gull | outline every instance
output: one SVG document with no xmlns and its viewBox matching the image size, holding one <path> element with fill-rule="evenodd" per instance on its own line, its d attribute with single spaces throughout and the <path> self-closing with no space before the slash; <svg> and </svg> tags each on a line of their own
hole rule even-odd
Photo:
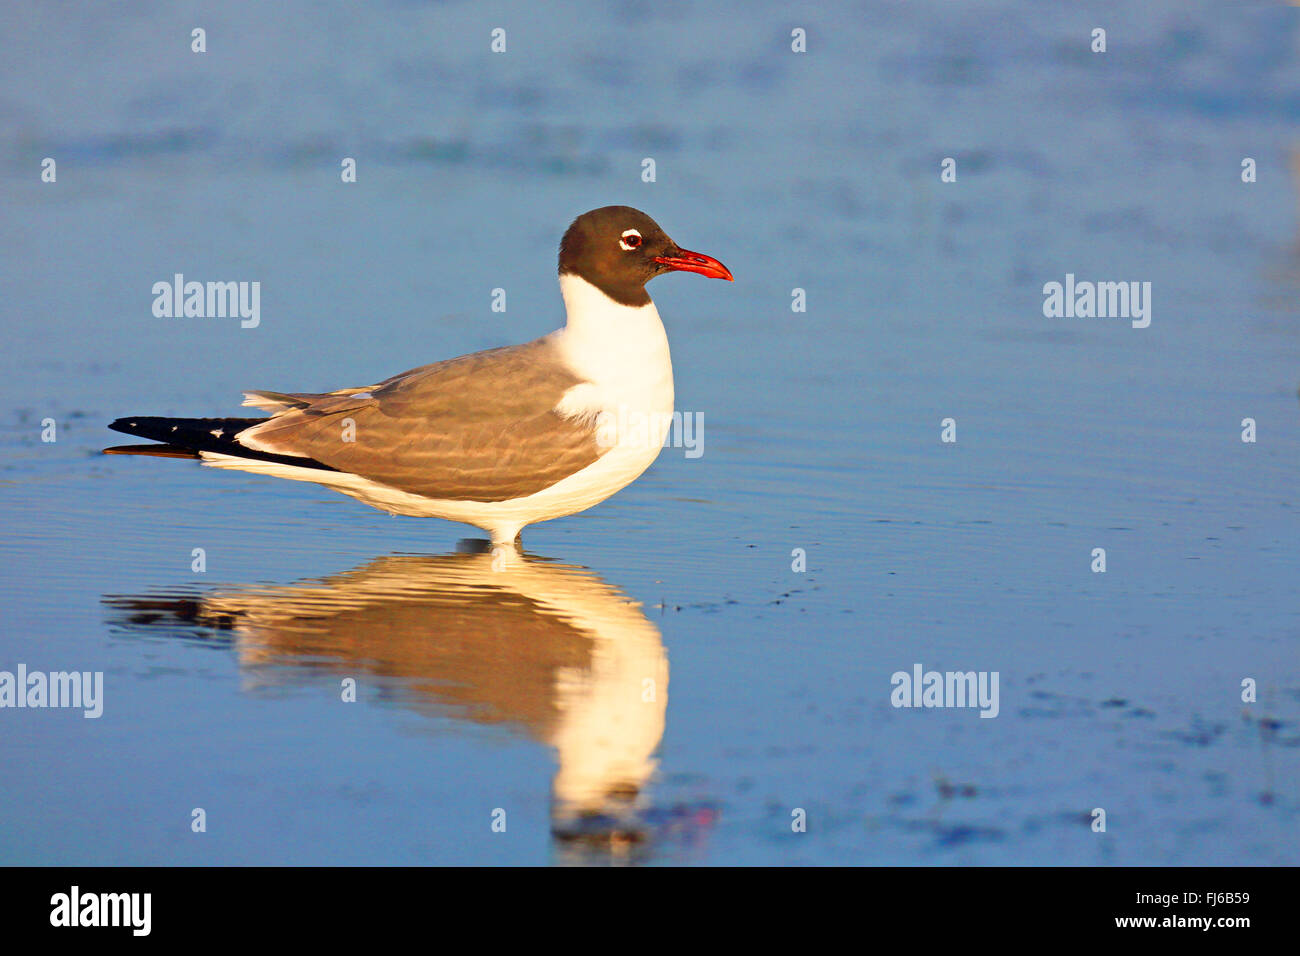
<svg viewBox="0 0 1300 956">
<path fill-rule="evenodd" d="M 105 453 L 190 458 L 211 466 L 322 484 L 391 514 L 443 518 L 487 530 L 493 544 L 514 542 L 527 525 L 581 512 L 613 495 L 639 477 L 658 456 L 673 415 L 674 387 L 668 340 L 660 315 L 645 289 L 647 281 L 674 270 L 732 281 L 732 273 L 717 259 L 679 247 L 648 214 L 628 206 L 605 206 L 579 216 L 563 234 L 557 269 L 567 320 L 561 329 L 531 342 L 483 351 L 415 368 L 374 384 L 322 393 L 246 392 L 244 404 L 271 413 L 265 418 L 175 418 L 136 415 L 115 420 L 109 428 L 163 444 L 115 446 Z"/>
</svg>

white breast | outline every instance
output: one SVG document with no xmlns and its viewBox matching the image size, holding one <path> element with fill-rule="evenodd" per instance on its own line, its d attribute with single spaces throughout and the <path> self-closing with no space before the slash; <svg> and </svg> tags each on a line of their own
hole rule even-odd
<svg viewBox="0 0 1300 956">
<path fill-rule="evenodd" d="M 567 313 L 567 325 L 552 335 L 560 357 L 585 382 L 568 390 L 557 408 L 564 414 L 596 419 L 604 443 L 630 451 L 630 445 L 653 446 L 641 470 L 656 456 L 672 419 L 674 395 L 671 360 L 666 333 L 654 303 L 638 307 L 620 305 L 582 278 L 572 275 L 561 275 L 560 282 Z"/>
</svg>

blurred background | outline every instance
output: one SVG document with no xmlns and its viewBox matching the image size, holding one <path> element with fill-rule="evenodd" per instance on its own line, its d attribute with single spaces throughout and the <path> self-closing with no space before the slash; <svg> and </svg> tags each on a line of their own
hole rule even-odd
<svg viewBox="0 0 1300 956">
<path fill-rule="evenodd" d="M 0 863 L 76 864 L 693 863 L 726 864 L 1232 864 L 1300 862 L 1300 518 L 1295 475 L 1300 456 L 1300 7 L 1275 1 L 715 3 L 498 3 L 9 5 L 0 42 L 0 349 L 0 669 L 105 671 L 104 717 L 38 709 L 0 712 Z M 119 415 L 238 415 L 242 388 L 312 391 L 370 383 L 404 368 L 545 334 L 562 322 L 554 250 L 574 215 L 613 202 L 644 208 L 681 244 L 717 256 L 735 272 L 735 285 L 673 275 L 650 286 L 672 342 L 679 410 L 704 415 L 704 455 L 669 447 L 641 480 L 589 513 L 525 530 L 527 554 L 502 574 L 458 540 L 477 532 L 441 521 L 392 518 L 320 488 L 163 460 L 102 457 Z M 913 667 L 1000 672 L 1001 715 L 890 707 L 890 675 Z M 261 282 L 261 322 L 154 317 L 152 284 L 186 278 Z M 1078 279 L 1151 282 L 1151 323 L 1043 317 L 1043 284 Z M 356 158 L 357 183 L 340 182 L 342 158 Z M 339 701 L 345 677 L 357 680 L 357 703 Z M 1258 681 L 1258 702 L 1242 703 L 1242 679 Z M 207 811 L 207 833 L 190 832 L 194 807 Z M 940 442 L 942 419 L 956 420 L 957 443 Z M 1093 548 L 1106 548 L 1107 573 L 1091 572 Z M 507 289 L 507 312 L 491 311 L 492 289 Z"/>
</svg>

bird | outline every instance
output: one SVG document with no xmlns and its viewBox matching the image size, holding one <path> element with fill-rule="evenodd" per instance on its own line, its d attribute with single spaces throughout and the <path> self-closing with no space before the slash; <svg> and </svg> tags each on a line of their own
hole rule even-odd
<svg viewBox="0 0 1300 956">
<path fill-rule="evenodd" d="M 666 330 L 645 286 L 653 278 L 676 270 L 734 282 L 732 272 L 716 258 L 679 247 L 648 214 L 627 205 L 596 208 L 575 218 L 559 245 L 558 274 L 566 321 L 560 329 L 530 342 L 477 352 L 411 369 L 374 384 L 320 393 L 247 391 L 242 404 L 271 414 L 260 418 L 184 418 L 132 415 L 112 421 L 108 428 L 159 443 L 109 447 L 104 453 L 197 459 L 209 466 L 318 483 L 392 514 L 446 519 L 486 530 L 493 545 L 520 541 L 524 526 L 581 512 L 610 497 L 640 476 L 659 454 L 674 412 L 674 381 Z"/>
</svg>

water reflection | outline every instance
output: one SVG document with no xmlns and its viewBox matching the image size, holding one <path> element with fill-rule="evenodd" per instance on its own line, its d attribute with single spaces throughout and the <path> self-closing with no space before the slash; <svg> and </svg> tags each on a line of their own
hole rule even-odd
<svg viewBox="0 0 1300 956">
<path fill-rule="evenodd" d="M 664 732 L 669 668 L 660 633 L 634 601 L 589 570 L 502 548 L 487 552 L 485 542 L 466 542 L 459 553 L 434 556 L 388 554 L 342 574 L 287 585 L 104 598 L 114 610 L 113 623 L 130 634 L 229 640 L 250 679 L 282 680 L 296 671 L 303 680 L 324 668 L 343 676 L 379 677 L 390 696 L 419 711 L 486 724 L 505 724 L 555 749 L 559 763 L 552 787 L 552 831 L 569 854 L 597 847 L 638 848 L 658 831 L 697 827 L 710 812 L 683 808 L 667 811 L 651 807 L 645 789 L 656 768 L 655 752 Z"/>
</svg>

